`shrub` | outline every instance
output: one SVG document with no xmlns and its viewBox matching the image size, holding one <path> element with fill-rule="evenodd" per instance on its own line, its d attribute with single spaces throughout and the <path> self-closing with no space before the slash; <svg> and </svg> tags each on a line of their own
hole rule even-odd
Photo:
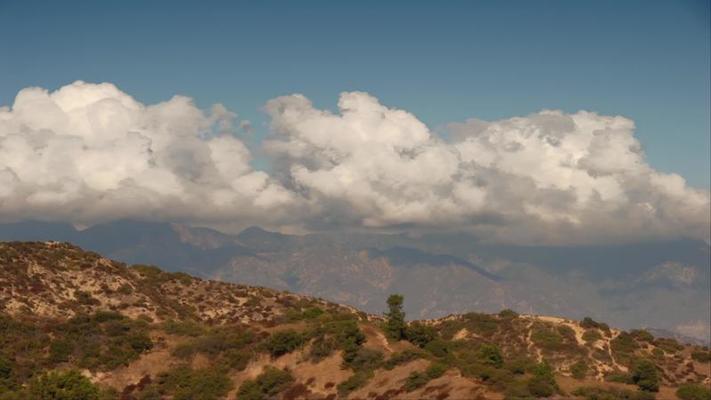
<svg viewBox="0 0 711 400">
<path fill-rule="evenodd" d="M 679 342 L 672 338 L 658 338 L 654 340 L 653 344 L 663 350 L 667 353 L 673 354 L 684 349 L 684 346 L 679 343 Z"/>
<path fill-rule="evenodd" d="M 449 356 L 449 343 L 443 340 L 439 339 L 435 339 L 427 344 L 424 349 L 434 356 L 438 358 L 443 358 Z"/>
<path fill-rule="evenodd" d="M 693 351 L 691 355 L 692 359 L 698 362 L 705 363 L 711 362 L 711 353 L 707 350 L 705 351 Z"/>
<path fill-rule="evenodd" d="M 614 388 L 586 387 L 581 387 L 574 390 L 572 394 L 576 396 L 583 397 L 587 400 L 653 400 L 656 398 L 653 394 L 646 392 L 632 391 L 624 389 Z"/>
<path fill-rule="evenodd" d="M 651 392 L 657 392 L 659 389 L 659 382 L 660 380 L 654 363 L 648 360 L 641 360 L 634 363 L 632 371 L 632 380 L 641 390 Z"/>
<path fill-rule="evenodd" d="M 631 364 L 633 358 L 633 354 L 639 347 L 639 346 L 632 336 L 626 332 L 622 332 L 610 342 L 610 346 L 613 353 L 620 363 L 627 365 Z"/>
<path fill-rule="evenodd" d="M 425 373 L 414 371 L 406 378 L 403 388 L 408 392 L 413 391 L 421 387 L 426 385 L 430 380 Z"/>
<path fill-rule="evenodd" d="M 12 374 L 13 367 L 12 364 L 9 359 L 8 359 L 0 354 L 0 385 L 2 385 L 3 381 L 5 381 L 9 380 Z"/>
<path fill-rule="evenodd" d="M 632 336 L 639 341 L 652 343 L 654 340 L 654 336 L 649 332 L 645 330 L 641 329 L 636 329 L 631 331 L 630 332 L 631 337 Z"/>
<path fill-rule="evenodd" d="M 164 322 L 162 325 L 164 332 L 175 335 L 196 337 L 201 335 L 205 333 L 205 328 L 200 324 L 194 321 L 187 320 L 185 321 L 180 321 L 171 320 Z"/>
<path fill-rule="evenodd" d="M 173 393 L 173 400 L 215 400 L 223 398 L 229 391 L 232 387 L 231 381 L 227 376 L 225 372 L 219 369 L 209 368 L 194 370 L 186 366 L 179 366 L 159 376 L 159 383 L 164 390 Z"/>
<path fill-rule="evenodd" d="M 683 384 L 677 389 L 676 394 L 679 399 L 684 400 L 711 400 L 711 391 L 709 388 L 696 384 Z"/>
<path fill-rule="evenodd" d="M 351 376 L 346 380 L 337 385 L 337 389 L 339 394 L 344 397 L 349 393 L 365 385 L 374 375 L 372 369 L 367 371 L 358 371 Z"/>
<path fill-rule="evenodd" d="M 265 343 L 266 348 L 273 357 L 277 357 L 291 352 L 300 347 L 304 342 L 304 337 L 299 333 L 293 330 L 286 330 L 277 332 L 271 335 Z"/>
<path fill-rule="evenodd" d="M 373 370 L 379 367 L 383 360 L 383 353 L 380 351 L 367 348 L 359 348 L 354 357 L 347 361 L 345 365 L 356 371 L 365 370 Z"/>
<path fill-rule="evenodd" d="M 585 342 L 589 343 L 594 342 L 601 339 L 602 337 L 598 329 L 588 329 L 583 333 L 582 337 Z"/>
<path fill-rule="evenodd" d="M 406 330 L 406 338 L 408 341 L 421 348 L 423 348 L 430 342 L 436 338 L 437 336 L 436 330 L 432 327 L 418 322 L 416 322 L 408 326 Z"/>
<path fill-rule="evenodd" d="M 294 379 L 290 371 L 278 369 L 273 367 L 266 367 L 262 373 L 256 378 L 256 381 L 259 386 L 262 393 L 269 397 L 276 395 L 288 387 Z"/>
<path fill-rule="evenodd" d="M 542 348 L 546 350 L 558 350 L 562 347 L 563 343 L 563 336 L 555 330 L 545 327 L 539 327 L 532 332 L 531 338 L 534 343 L 538 345 Z"/>
<path fill-rule="evenodd" d="M 548 397 L 553 395 L 557 390 L 557 384 L 554 377 L 554 373 L 552 368 L 547 362 L 542 362 L 533 367 L 532 372 L 533 376 L 528 380 L 528 389 L 533 396 L 538 397 Z"/>
<path fill-rule="evenodd" d="M 484 344 L 479 347 L 477 357 L 480 362 L 484 364 L 489 365 L 495 368 L 501 368 L 503 365 L 503 358 L 500 350 L 497 345 Z"/>
<path fill-rule="evenodd" d="M 611 382 L 629 384 L 634 384 L 631 374 L 626 373 L 622 372 L 613 372 L 611 373 L 606 375 L 605 378 L 606 381 Z"/>
<path fill-rule="evenodd" d="M 37 400 L 99 400 L 99 389 L 78 371 L 74 370 L 66 371 L 52 371 L 41 375 L 31 380 L 27 388 L 30 398 Z"/>
<path fill-rule="evenodd" d="M 432 363 L 428 368 L 425 372 L 425 373 L 429 379 L 435 379 L 440 377 L 446 372 L 448 368 L 445 364 L 439 363 Z"/>
<path fill-rule="evenodd" d="M 576 379 L 584 379 L 586 375 L 588 370 L 588 366 L 586 362 L 582 360 L 578 360 L 577 362 L 572 365 L 570 369 L 572 377 Z"/>
<path fill-rule="evenodd" d="M 585 317 L 581 322 L 580 325 L 582 328 L 589 329 L 594 328 L 599 329 L 605 333 L 609 333 L 610 329 L 608 325 L 607 324 L 598 322 L 589 317 Z"/>
<path fill-rule="evenodd" d="M 501 318 L 507 319 L 511 319 L 518 318 L 519 314 L 514 311 L 510 309 L 505 309 L 501 311 L 500 311 L 498 315 Z"/>
<path fill-rule="evenodd" d="M 410 350 L 406 350 L 401 352 L 393 353 L 387 361 L 383 365 L 384 369 L 390 370 L 399 365 L 404 364 L 408 362 L 421 357 L 422 356 L 420 353 Z"/>
</svg>

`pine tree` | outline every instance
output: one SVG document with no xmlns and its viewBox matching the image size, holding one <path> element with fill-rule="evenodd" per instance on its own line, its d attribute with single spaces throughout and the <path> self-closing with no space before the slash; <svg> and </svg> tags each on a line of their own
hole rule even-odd
<svg viewBox="0 0 711 400">
<path fill-rule="evenodd" d="M 385 330 L 391 340 L 401 340 L 405 338 L 406 330 L 405 315 L 403 308 L 404 296 L 397 294 L 393 294 L 388 297 L 387 302 L 389 311 L 385 315 L 387 318 Z"/>
</svg>

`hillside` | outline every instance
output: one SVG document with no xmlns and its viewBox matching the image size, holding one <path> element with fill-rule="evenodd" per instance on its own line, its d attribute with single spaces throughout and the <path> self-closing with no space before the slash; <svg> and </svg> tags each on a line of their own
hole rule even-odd
<svg viewBox="0 0 711 400">
<path fill-rule="evenodd" d="M 175 224 L 124 220 L 105 223 L 78 230 L 68 224 L 25 221 L 12 224 L 0 224 L 0 240 L 67 241 L 110 258 L 131 264 L 151 264 L 205 278 L 284 290 L 350 305 L 366 312 L 380 313 L 389 293 L 401 293 L 406 297 L 405 310 L 413 319 L 428 319 L 475 310 L 494 313 L 509 308 L 521 313 L 563 316 L 574 320 L 589 316 L 626 329 L 645 328 L 685 340 L 689 336 L 708 344 L 711 337 L 711 304 L 707 301 L 711 295 L 711 256 L 708 244 L 694 240 L 601 246 L 535 247 L 487 244 L 470 235 L 427 235 L 416 237 L 400 234 L 340 232 L 288 235 L 251 227 L 237 234 L 226 234 L 208 229 Z"/>
<path fill-rule="evenodd" d="M 711 365 L 708 348 L 681 344 L 672 339 L 655 338 L 645 330 L 621 331 L 590 319 L 580 321 L 535 315 L 520 315 L 508 309 L 495 314 L 471 313 L 413 322 L 396 331 L 386 318 L 322 300 L 282 291 L 200 279 L 181 273 L 166 272 L 149 265 L 125 265 L 64 242 L 0 242 L 0 399 L 120 399 L 124 400 L 297 399 L 518 399 L 534 397 L 608 399 L 674 399 L 681 384 L 698 383 L 681 390 L 702 393 L 711 385 Z M 58 385 L 65 392 L 76 389 L 70 397 L 59 397 Z M 639 387 L 651 389 L 658 383 L 659 392 L 638 391 Z M 257 237 L 262 242 L 279 238 Z"/>
</svg>

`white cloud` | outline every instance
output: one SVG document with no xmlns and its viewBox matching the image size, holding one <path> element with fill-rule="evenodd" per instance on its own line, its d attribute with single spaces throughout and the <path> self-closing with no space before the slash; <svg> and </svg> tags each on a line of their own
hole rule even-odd
<svg viewBox="0 0 711 400">
<path fill-rule="evenodd" d="M 442 139 L 410 113 L 381 105 L 375 97 L 359 92 L 341 94 L 338 114 L 317 109 L 302 95 L 285 96 L 269 101 L 266 107 L 274 134 L 263 144 L 271 162 L 270 174 L 250 168 L 250 153 L 234 132 L 250 130 L 250 124 L 219 105 L 206 112 L 197 108 L 189 98 L 178 96 L 159 104 L 143 105 L 112 85 L 77 82 L 51 93 L 38 87 L 21 90 L 11 108 L 0 108 L 0 220 L 35 218 L 63 220 L 84 224 L 124 217 L 160 219 L 218 226 L 257 224 L 273 227 L 316 229 L 342 229 L 357 228 L 425 230 L 464 230 L 489 240 L 525 243 L 592 243 L 680 237 L 709 238 L 709 192 L 689 187 L 679 175 L 660 173 L 647 164 L 634 135 L 634 123 L 628 119 L 583 112 L 568 114 L 557 111 L 545 111 L 524 117 L 488 122 L 474 119 L 449 126 L 451 140 Z"/>
<path fill-rule="evenodd" d="M 462 229 L 494 240 L 527 243 L 582 243 L 687 236 L 706 239 L 709 233 L 709 192 L 688 187 L 681 176 L 657 172 L 647 164 L 633 133 L 634 122 L 622 117 L 609 117 L 587 112 L 568 114 L 557 111 L 545 111 L 528 116 L 490 122 L 474 120 L 449 126 L 453 141 L 445 141 L 434 134 L 412 114 L 383 106 L 373 97 L 365 93 L 342 93 L 338 114 L 316 109 L 301 95 L 279 97 L 266 104 L 276 135 L 264 145 L 279 162 L 280 176 L 303 193 L 333 220 L 348 225 L 357 224 L 376 227 L 411 226 L 433 229 Z M 333 210 L 348 210 L 337 217 L 331 214 Z"/>
<path fill-rule="evenodd" d="M 279 207 L 293 202 L 293 195 L 263 173 L 249 167 L 250 152 L 231 132 L 235 116 L 219 104 L 207 112 L 198 109 L 188 97 L 176 96 L 166 102 L 150 105 L 141 104 L 112 85 L 76 82 L 51 93 L 41 88 L 28 88 L 19 92 L 12 108 L 0 108 L 0 215 L 4 219 L 36 218 L 69 220 L 78 223 L 90 223 L 118 218 L 143 218 L 183 220 L 206 223 L 227 218 L 269 223 L 279 218 Z"/>
</svg>

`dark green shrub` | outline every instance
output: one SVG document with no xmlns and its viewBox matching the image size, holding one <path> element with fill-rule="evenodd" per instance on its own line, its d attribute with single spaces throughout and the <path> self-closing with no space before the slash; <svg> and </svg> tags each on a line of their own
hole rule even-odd
<svg viewBox="0 0 711 400">
<path fill-rule="evenodd" d="M 209 368 L 194 370 L 186 366 L 180 366 L 158 376 L 158 384 L 168 393 L 173 393 L 173 400 L 217 400 L 223 398 L 229 391 L 232 387 L 231 381 L 227 376 L 225 372 L 219 369 Z"/>
<path fill-rule="evenodd" d="M 587 400 L 654 400 L 655 396 L 648 392 L 630 391 L 630 390 L 615 388 L 587 387 L 582 387 L 574 390 L 572 394 L 579 397 L 583 397 Z"/>
<path fill-rule="evenodd" d="M 665 352 L 670 354 L 674 354 L 684 349 L 684 346 L 679 343 L 679 342 L 672 338 L 658 338 L 654 340 L 653 344 L 658 347 L 665 351 Z"/>
<path fill-rule="evenodd" d="M 167 333 L 175 335 L 196 337 L 204 334 L 205 330 L 204 326 L 194 321 L 189 320 L 181 321 L 170 320 L 162 323 L 163 330 Z"/>
<path fill-rule="evenodd" d="M 277 357 L 292 352 L 301 346 L 304 342 L 304 337 L 299 333 L 293 330 L 286 330 L 284 331 L 280 331 L 273 334 L 269 337 L 265 343 L 266 348 L 273 357 Z"/>
<path fill-rule="evenodd" d="M 548 397 L 553 395 L 557 390 L 557 384 L 555 380 L 553 368 L 547 362 L 542 362 L 533 367 L 531 372 L 533 375 L 528 382 L 528 389 L 531 394 L 536 397 Z"/>
<path fill-rule="evenodd" d="M 711 362 L 711 352 L 707 350 L 705 351 L 693 351 L 691 355 L 692 359 L 698 362 L 705 363 Z"/>
<path fill-rule="evenodd" d="M 519 314 L 514 311 L 510 309 L 505 309 L 501 311 L 500 311 L 498 315 L 501 318 L 507 319 L 511 319 L 518 318 Z"/>
<path fill-rule="evenodd" d="M 415 390 L 426 385 L 430 380 L 423 372 L 413 371 L 406 379 L 403 387 L 408 393 Z"/>
<path fill-rule="evenodd" d="M 408 341 L 421 348 L 424 348 L 426 345 L 437 337 L 437 332 L 433 327 L 417 322 L 416 322 L 407 327 L 406 332 L 406 338 Z"/>
<path fill-rule="evenodd" d="M 484 344 L 479 347 L 477 357 L 480 362 L 484 364 L 489 365 L 495 368 L 501 368 L 503 365 L 503 357 L 500 350 L 497 345 L 488 344 Z"/>
<path fill-rule="evenodd" d="M 612 382 L 628 384 L 634 384 L 631 374 L 622 372 L 613 372 L 606 375 L 605 376 L 605 380 L 609 382 Z"/>
<path fill-rule="evenodd" d="M 659 389 L 660 378 L 659 378 L 655 364 L 648 360 L 640 360 L 634 363 L 631 375 L 632 376 L 632 380 L 641 390 L 651 392 L 657 392 Z"/>
<path fill-rule="evenodd" d="M 601 339 L 602 337 L 598 329 L 588 329 L 583 333 L 582 338 L 586 343 L 589 343 L 594 342 Z"/>
<path fill-rule="evenodd" d="M 69 361 L 71 355 L 74 351 L 74 343 L 68 340 L 64 339 L 60 339 L 51 342 L 49 348 L 49 361 L 53 363 L 60 363 Z"/>
<path fill-rule="evenodd" d="M 292 374 L 288 371 L 279 369 L 272 367 L 266 367 L 262 373 L 256 378 L 256 381 L 259 386 L 262 393 L 269 397 L 276 395 L 288 387 L 294 380 Z"/>
<path fill-rule="evenodd" d="M 630 335 L 639 341 L 651 343 L 654 341 L 654 337 L 652 334 L 645 330 L 641 329 L 635 329 L 631 331 L 630 330 Z"/>
<path fill-rule="evenodd" d="M 599 329 L 604 332 L 609 334 L 610 333 L 610 329 L 608 325 L 607 324 L 598 322 L 589 317 L 586 317 L 581 321 L 580 326 L 583 328 L 587 329 L 596 328 L 594 329 Z"/>
<path fill-rule="evenodd" d="M 447 357 L 450 353 L 449 348 L 449 342 L 439 339 L 435 339 L 430 342 L 426 345 L 424 349 L 434 356 L 434 357 L 441 358 Z"/>
<path fill-rule="evenodd" d="M 32 399 L 37 400 L 99 400 L 99 389 L 78 371 L 74 370 L 66 371 L 51 371 L 43 374 L 31 380 L 28 385 L 27 391 Z"/>
<path fill-rule="evenodd" d="M 358 371 L 356 372 L 346 380 L 342 382 L 337 385 L 337 389 L 340 396 L 345 397 L 349 393 L 365 385 L 374 375 L 373 370 L 368 370 L 366 371 Z"/>
<path fill-rule="evenodd" d="M 588 366 L 586 362 L 582 360 L 578 360 L 577 362 L 573 364 L 570 368 L 571 376 L 576 379 L 584 379 L 586 375 L 588 370 Z"/>
<path fill-rule="evenodd" d="M 393 353 L 387 361 L 383 365 L 384 369 L 391 370 L 397 366 L 422 357 L 421 353 L 410 350 L 406 350 L 401 352 Z"/>
<path fill-rule="evenodd" d="M 698 384 L 683 384 L 677 389 L 676 394 L 679 399 L 684 400 L 711 400 L 711 390 L 708 388 Z"/>
<path fill-rule="evenodd" d="M 373 370 L 377 368 L 382 364 L 383 358 L 383 353 L 377 350 L 360 347 L 353 358 L 345 363 L 347 367 L 349 367 L 356 371 L 365 370 Z"/>
<path fill-rule="evenodd" d="M 448 368 L 445 364 L 439 363 L 434 363 L 429 366 L 425 372 L 426 376 L 430 379 L 435 379 L 441 377 L 446 372 Z"/>
</svg>

